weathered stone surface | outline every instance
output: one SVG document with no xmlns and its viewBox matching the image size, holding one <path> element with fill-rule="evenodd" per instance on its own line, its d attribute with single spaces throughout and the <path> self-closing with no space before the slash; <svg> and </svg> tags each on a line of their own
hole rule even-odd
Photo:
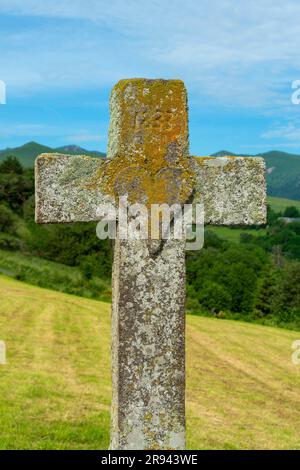
<svg viewBox="0 0 300 470">
<path fill-rule="evenodd" d="M 112 198 L 102 192 L 100 186 L 94 182 L 99 170 L 103 164 L 103 160 L 82 156 L 71 156 L 59 154 L 42 154 L 36 160 L 35 168 L 36 200 L 36 223 L 60 223 L 82 221 L 92 221 L 99 220 L 99 216 L 97 216 L 97 208 L 106 202 L 110 202 Z"/>
<path fill-rule="evenodd" d="M 189 156 L 187 97 L 185 86 L 181 80 L 143 79 L 130 79 L 119 81 L 112 90 L 110 105 L 110 121 L 108 151 L 108 158 L 114 158 L 122 156 L 127 157 L 134 165 L 140 157 L 151 172 L 163 168 L 168 164 L 172 165 Z"/>
<path fill-rule="evenodd" d="M 266 214 L 264 164 L 260 158 L 233 158 L 189 157 L 188 144 L 188 123 L 186 90 L 180 80 L 156 80 L 134 79 L 120 81 L 112 90 L 108 156 L 106 161 L 87 157 L 49 154 L 40 156 L 36 163 L 36 220 L 40 223 L 87 221 L 98 220 L 98 206 L 106 202 L 117 204 L 120 196 L 128 195 L 128 201 L 149 204 L 194 202 L 204 204 L 205 222 L 227 225 L 264 223 Z M 113 388 L 111 438 L 111 449 L 185 449 L 185 324 L 184 313 L 185 291 L 185 242 L 171 238 L 167 240 L 122 240 L 117 236 L 114 252 L 112 317 L 112 374 Z"/>
<path fill-rule="evenodd" d="M 263 158 L 241 157 L 222 157 L 218 158 L 208 157 L 194 157 L 193 161 L 196 176 L 195 178 L 193 204 L 202 203 L 204 206 L 205 223 L 219 225 L 245 225 L 262 224 L 266 223 L 266 195 L 265 172 L 265 164 Z"/>
<path fill-rule="evenodd" d="M 127 194 L 129 202 L 136 202 L 143 203 L 149 206 L 154 203 L 185 203 L 193 192 L 193 173 L 189 156 L 187 102 L 186 90 L 182 81 L 178 80 L 159 80 L 133 79 L 120 81 L 112 90 L 110 109 L 111 118 L 110 123 L 108 151 L 108 159 L 110 160 L 100 173 L 102 186 L 107 193 L 117 197 Z"/>
<path fill-rule="evenodd" d="M 204 203 L 205 224 L 228 225 L 249 225 L 266 223 L 266 201 L 265 164 L 263 159 L 248 157 L 189 157 L 189 169 L 182 179 L 182 171 L 177 172 L 176 168 L 168 168 L 153 178 L 135 166 L 127 167 L 128 180 L 124 176 L 127 170 L 121 169 L 119 178 L 117 172 L 119 165 L 114 168 L 107 169 L 108 161 L 88 157 L 57 154 L 42 154 L 36 161 L 36 223 L 56 223 L 99 220 L 97 209 L 101 203 L 116 201 L 118 188 L 120 195 L 128 194 L 129 174 L 133 187 L 131 194 L 134 202 L 148 202 L 148 197 L 151 202 L 162 203 L 165 199 L 172 203 L 190 199 L 191 188 L 194 188 L 193 203 Z M 112 187 L 117 189 L 107 193 L 107 182 L 106 178 L 109 173 Z M 179 194 L 180 186 L 184 190 Z"/>
<path fill-rule="evenodd" d="M 157 242 L 141 240 L 122 240 L 116 239 L 114 254 L 112 323 L 113 349 L 112 374 L 113 384 L 111 449 L 183 449 L 185 445 L 185 357 L 184 353 L 185 331 L 184 311 L 185 297 L 185 241 L 170 240 Z M 122 190 L 129 195 L 129 201 L 146 203 L 180 201 L 184 202 L 192 192 L 192 186 L 184 193 L 185 180 L 190 176 L 190 159 L 188 155 L 187 102 L 184 84 L 179 81 L 128 80 L 119 82 L 113 90 L 111 100 L 111 122 L 109 136 L 109 158 L 113 159 L 111 164 L 113 169 L 117 167 L 117 175 L 121 175 L 119 182 L 125 184 Z M 167 183 L 172 173 L 178 171 L 178 181 L 171 185 L 169 194 L 166 186 L 157 184 L 157 177 L 165 172 L 164 178 Z M 126 177 L 127 168 L 134 168 L 134 178 Z M 107 183 L 111 184 L 112 172 Z"/>
<path fill-rule="evenodd" d="M 112 408 L 111 449 L 185 449 L 185 317 L 184 313 L 185 297 L 185 250 L 184 241 L 166 240 L 161 251 L 153 258 L 149 253 L 147 241 L 122 241 L 118 239 L 115 244 L 113 278 L 113 287 L 114 297 L 112 311 L 112 367 L 113 387 Z"/>
</svg>

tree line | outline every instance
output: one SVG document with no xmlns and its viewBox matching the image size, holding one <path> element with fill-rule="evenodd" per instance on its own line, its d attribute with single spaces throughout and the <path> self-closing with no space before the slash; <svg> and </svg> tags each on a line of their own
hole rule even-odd
<svg viewBox="0 0 300 470">
<path fill-rule="evenodd" d="M 219 237 L 207 227 L 205 233 L 205 245 L 201 251 L 187 252 L 187 311 L 193 314 L 200 314 L 214 316 L 218 318 L 233 318 L 300 329 L 300 222 L 286 223 L 282 217 L 300 218 L 300 214 L 296 207 L 287 207 L 283 213 L 277 213 L 269 207 L 266 229 L 261 236 L 254 226 L 250 234 L 241 232 L 239 243 L 230 242 Z M 96 236 L 96 223 L 77 223 L 65 225 L 37 225 L 34 221 L 34 170 L 24 169 L 17 159 L 11 156 L 0 164 L 0 249 L 42 258 L 79 269 L 84 279 L 88 281 L 96 277 L 109 282 L 111 276 L 112 256 L 112 249 L 110 240 L 99 240 Z M 91 295 L 97 298 L 96 288 Z"/>
</svg>

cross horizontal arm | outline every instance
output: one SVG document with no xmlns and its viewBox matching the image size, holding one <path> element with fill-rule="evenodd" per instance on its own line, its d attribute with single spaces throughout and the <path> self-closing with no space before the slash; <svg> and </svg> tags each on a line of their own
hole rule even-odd
<svg viewBox="0 0 300 470">
<path fill-rule="evenodd" d="M 193 203 L 203 204 L 204 210 L 204 219 L 206 224 L 225 225 L 258 225 L 266 223 L 266 195 L 265 172 L 265 164 L 263 158 L 253 157 L 194 157 L 193 165 L 195 173 L 194 194 Z"/>
<path fill-rule="evenodd" d="M 36 182 L 36 223 L 43 223 L 89 222 L 99 220 L 99 216 L 97 216 L 97 209 L 100 204 L 109 203 L 113 203 L 111 197 L 103 193 L 97 181 L 97 175 L 105 161 L 100 159 L 84 156 L 80 156 L 57 154 L 43 154 L 38 157 L 35 164 Z"/>
<path fill-rule="evenodd" d="M 205 223 L 219 225 L 257 225 L 266 223 L 266 200 L 265 167 L 263 159 L 256 157 L 222 157 L 218 158 L 206 157 L 192 157 L 192 162 L 194 181 L 194 190 L 193 203 L 203 204 Z M 108 161 L 84 156 L 72 156 L 61 154 L 43 154 L 36 159 L 36 223 L 60 223 L 82 221 L 99 221 L 97 210 L 100 204 L 109 203 L 114 204 L 113 196 L 107 194 L 102 185 L 102 173 Z"/>
</svg>

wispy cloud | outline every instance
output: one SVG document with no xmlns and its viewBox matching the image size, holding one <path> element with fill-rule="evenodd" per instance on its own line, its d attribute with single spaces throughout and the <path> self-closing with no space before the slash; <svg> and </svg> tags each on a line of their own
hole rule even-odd
<svg viewBox="0 0 300 470">
<path fill-rule="evenodd" d="M 281 1 L 262 0 L 258 2 L 238 2 L 231 0 L 208 1 L 176 0 L 170 2 L 166 0 L 148 2 L 115 0 L 107 1 L 91 0 L 37 1 L 33 0 L 0 0 L 0 13 L 42 18 L 41 22 L 7 35 L 5 31 L 0 34 L 3 50 L 1 57 L 1 69 L 9 82 L 19 87 L 23 85 L 46 88 L 51 86 L 80 87 L 95 85 L 107 85 L 124 76 L 179 76 L 185 79 L 195 94 L 208 95 L 216 102 L 244 106 L 273 107 L 285 92 L 284 88 L 295 76 L 289 76 L 288 70 L 300 68 L 299 43 L 299 25 L 300 5 L 298 1 L 288 0 L 283 5 Z M 21 59 L 26 44 L 26 60 Z M 6 52 L 4 44 L 10 44 Z"/>
<path fill-rule="evenodd" d="M 277 138 L 290 140 L 293 141 L 297 141 L 295 145 L 299 145 L 300 137 L 300 123 L 299 121 L 297 122 L 291 122 L 286 125 L 284 125 L 278 126 L 273 129 L 267 131 L 262 134 L 262 137 L 266 139 L 273 139 Z"/>
<path fill-rule="evenodd" d="M 296 107 L 291 106 L 291 82 L 300 78 L 300 41 L 299 28 L 300 0 L 267 0 L 240 2 L 233 0 L 154 0 L 147 2 L 136 0 L 62 0 L 25 0 L 0 0 L 0 78 L 7 83 L 7 100 L 40 100 L 41 95 L 60 93 L 75 99 L 86 90 L 97 90 L 97 103 L 107 99 L 109 89 L 120 78 L 137 76 L 182 78 L 188 85 L 191 108 L 200 117 L 202 129 L 207 125 L 207 133 L 191 125 L 191 132 L 200 148 L 204 139 L 210 139 L 209 151 L 232 146 L 232 142 L 240 142 L 239 149 L 248 141 L 250 147 L 275 143 L 277 147 L 295 145 L 299 137 Z M 66 112 L 58 125 L 56 116 L 41 117 L 46 128 L 32 127 L 31 131 L 35 136 L 56 137 L 60 141 L 65 138 L 75 142 L 98 142 L 97 111 L 93 112 L 95 94 L 82 97 L 82 103 L 91 100 L 83 113 L 76 110 L 76 123 L 69 124 Z M 231 109 L 243 119 L 225 117 L 217 129 L 216 124 L 220 113 Z M 103 110 L 103 122 L 99 134 L 103 135 L 108 119 L 108 112 Z M 16 124 L 15 135 L 27 132 Z M 252 145 L 248 137 L 251 133 L 258 142 Z M 6 123 L 0 136 L 12 128 Z M 258 119 L 262 121 L 258 130 Z M 275 119 L 279 120 L 274 124 L 270 123 Z"/>
<path fill-rule="evenodd" d="M 29 123 L 15 123 L 3 126 L 0 130 L 0 138 L 17 137 L 30 137 L 37 140 L 52 137 L 58 138 L 60 142 L 77 144 L 87 142 L 96 142 L 94 143 L 104 142 L 106 138 L 95 131 L 92 133 L 88 129 L 77 127 L 76 129 L 69 127 L 63 127 L 56 125 Z"/>
</svg>

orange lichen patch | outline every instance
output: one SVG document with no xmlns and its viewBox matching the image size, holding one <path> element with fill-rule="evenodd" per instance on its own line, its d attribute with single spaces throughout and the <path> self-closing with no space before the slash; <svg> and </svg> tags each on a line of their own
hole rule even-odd
<svg viewBox="0 0 300 470">
<path fill-rule="evenodd" d="M 175 162 L 188 155 L 188 130 L 187 97 L 183 82 L 179 80 L 158 80 L 135 79 L 131 80 L 121 80 L 114 88 L 112 92 L 112 102 L 117 101 L 119 121 L 118 153 L 136 161 L 136 156 L 144 156 L 146 165 L 151 166 L 151 170 L 155 172 L 165 166 L 165 162 L 169 160 Z"/>
<path fill-rule="evenodd" d="M 191 167 L 191 162 L 190 158 L 185 158 L 175 165 L 167 164 L 166 160 L 163 167 L 159 168 L 154 164 L 154 168 L 145 162 L 146 158 L 141 155 L 136 155 L 134 164 L 129 157 L 116 157 L 111 160 L 107 160 L 103 166 L 98 170 L 96 175 L 88 186 L 90 189 L 100 186 L 105 193 L 113 196 L 116 200 L 123 195 L 128 195 L 128 203 L 141 203 L 147 205 L 148 207 L 152 204 L 161 204 L 165 203 L 170 204 L 178 203 L 182 204 L 186 202 L 192 193 L 194 184 L 194 173 Z"/>
<path fill-rule="evenodd" d="M 188 199 L 192 191 L 193 172 L 188 150 L 188 130 L 187 95 L 183 82 L 179 80 L 165 80 L 131 79 L 121 81 L 114 87 L 111 97 L 111 122 L 110 126 L 108 160 L 104 166 L 99 170 L 96 180 L 101 186 L 105 192 L 116 197 L 127 195 L 130 203 L 138 202 L 146 204 L 183 203 Z"/>
</svg>

